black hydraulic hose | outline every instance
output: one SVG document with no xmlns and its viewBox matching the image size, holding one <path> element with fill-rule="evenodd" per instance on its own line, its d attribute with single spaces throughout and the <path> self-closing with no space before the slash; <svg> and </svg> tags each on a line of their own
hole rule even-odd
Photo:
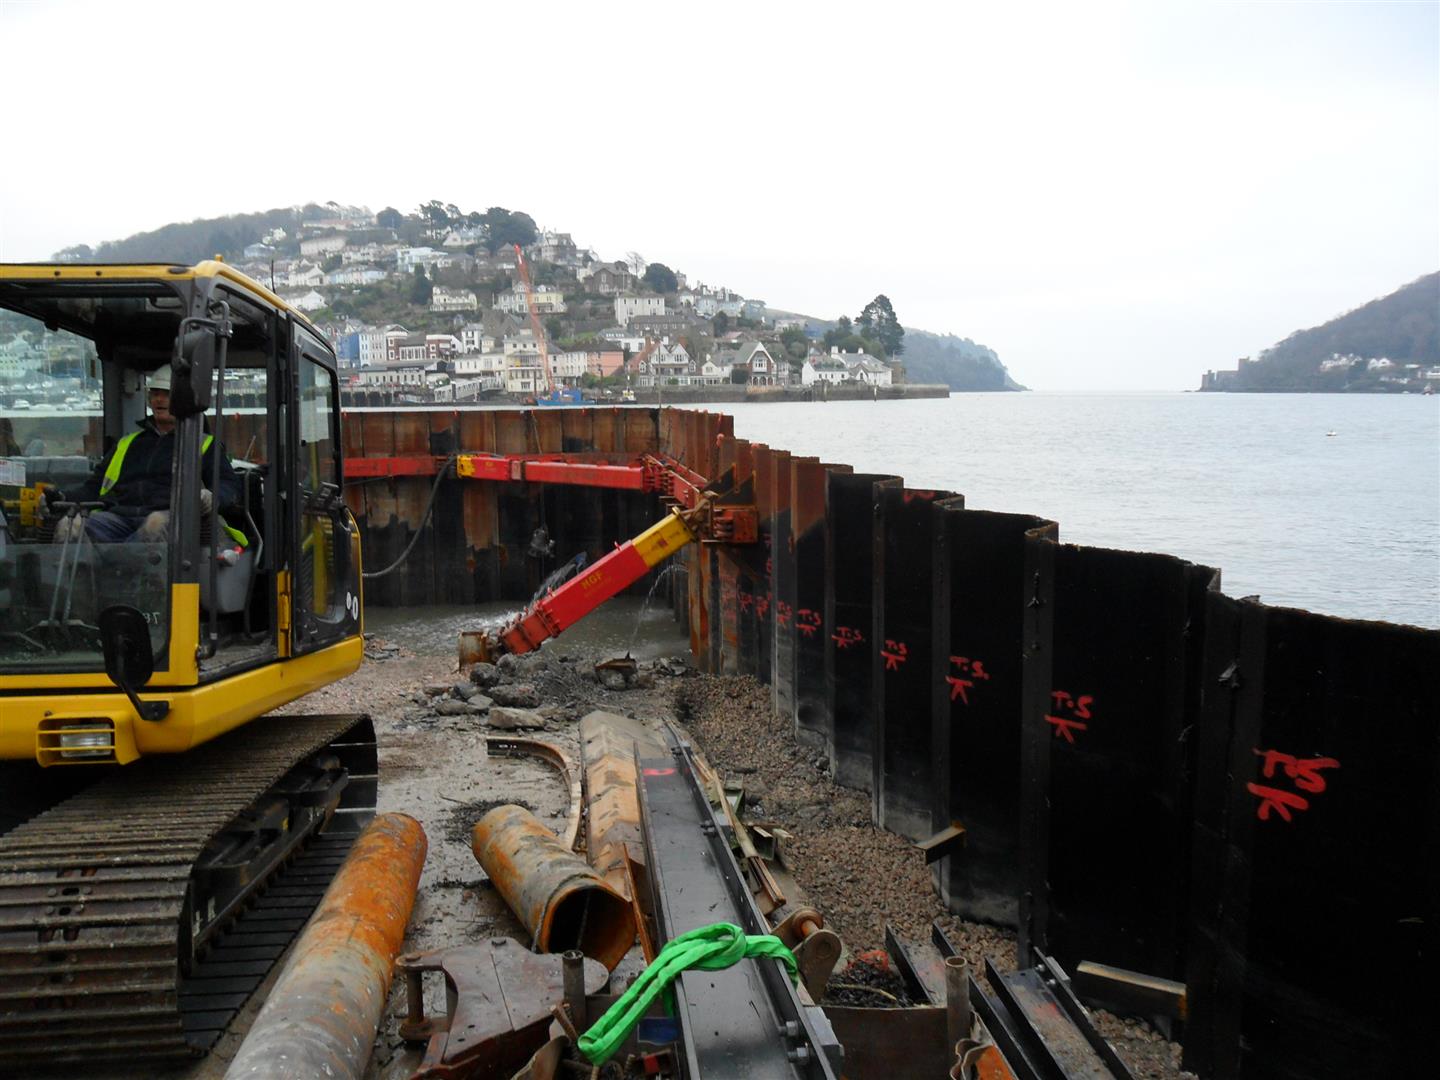
<svg viewBox="0 0 1440 1080">
<path fill-rule="evenodd" d="M 386 576 L 401 566 L 408 557 L 421 536 L 430 517 L 441 482 L 445 479 L 458 454 L 452 453 L 438 472 L 421 519 L 411 540 L 399 557 L 389 566 L 382 570 L 362 573 L 362 579 L 370 580 Z"/>
</svg>

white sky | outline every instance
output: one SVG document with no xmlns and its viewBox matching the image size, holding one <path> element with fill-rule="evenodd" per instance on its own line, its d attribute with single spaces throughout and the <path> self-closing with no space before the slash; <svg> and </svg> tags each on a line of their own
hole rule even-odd
<svg viewBox="0 0 1440 1080">
<path fill-rule="evenodd" d="M 1190 389 L 1200 376 L 1440 267 L 1440 3 L 860 3 L 378 3 L 58 3 L 0 0 L 8 95 L 5 165 L 0 170 L 0 260 L 43 259 L 69 243 L 96 243 L 177 221 L 327 199 L 409 211 L 427 199 L 524 211 L 611 259 L 633 249 L 700 280 L 815 316 L 853 315 L 877 292 L 887 293 L 905 325 L 966 336 L 995 348 L 1015 378 L 1036 389 Z"/>
</svg>

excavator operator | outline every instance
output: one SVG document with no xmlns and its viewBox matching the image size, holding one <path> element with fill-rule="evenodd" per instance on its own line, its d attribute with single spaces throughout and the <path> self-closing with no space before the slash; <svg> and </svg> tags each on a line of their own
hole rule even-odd
<svg viewBox="0 0 1440 1080">
<path fill-rule="evenodd" d="M 170 513 L 169 506 L 174 459 L 176 419 L 170 412 L 171 367 L 163 365 L 148 377 L 147 394 L 150 415 L 139 423 L 139 429 L 121 438 L 86 483 L 79 496 L 79 502 L 103 502 L 106 507 L 83 518 L 72 515 L 62 521 L 56 531 L 55 542 L 63 542 L 79 532 L 83 519 L 85 534 L 95 542 L 147 541 L 164 543 L 169 537 Z M 220 455 L 220 505 L 229 507 L 239 502 L 240 484 L 221 443 L 208 434 L 202 443 L 201 483 L 211 478 L 215 453 Z M 215 495 L 203 486 L 200 495 L 202 513 L 209 514 Z"/>
</svg>

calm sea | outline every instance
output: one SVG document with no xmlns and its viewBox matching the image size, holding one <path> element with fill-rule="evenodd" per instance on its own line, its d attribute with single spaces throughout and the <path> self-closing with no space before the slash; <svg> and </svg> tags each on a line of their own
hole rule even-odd
<svg viewBox="0 0 1440 1080">
<path fill-rule="evenodd" d="M 1440 396 L 1006 393 L 953 395 L 948 399 L 890 402 L 713 405 L 709 408 L 734 414 L 736 435 L 867 472 L 898 474 L 912 487 L 957 490 L 971 508 L 1035 514 L 1055 520 L 1066 542 L 1132 550 L 1164 552 L 1222 569 L 1223 591 L 1235 596 L 1258 594 L 1266 602 L 1347 617 L 1440 627 Z"/>
</svg>

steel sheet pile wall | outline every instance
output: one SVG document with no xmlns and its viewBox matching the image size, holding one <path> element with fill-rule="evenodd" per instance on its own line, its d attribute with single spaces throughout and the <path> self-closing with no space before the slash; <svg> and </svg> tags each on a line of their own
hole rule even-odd
<svg viewBox="0 0 1440 1080">
<path fill-rule="evenodd" d="M 556 563 L 583 550 L 591 561 L 606 553 L 616 541 L 635 535 L 654 522 L 660 513 L 656 498 L 626 492 L 557 485 L 494 482 L 452 478 L 441 480 L 430 522 L 420 528 L 435 476 L 405 474 L 405 470 L 451 453 L 585 453 L 598 455 L 596 462 L 628 463 L 635 454 L 656 450 L 660 440 L 655 409 L 603 409 L 410 411 L 354 412 L 347 414 L 344 429 L 346 461 L 382 466 L 399 475 L 346 478 L 345 497 L 360 526 L 367 572 L 388 567 L 422 531 L 408 560 L 394 573 L 366 583 L 366 602 L 380 606 L 478 602 L 497 599 L 526 600 Z M 534 529 L 543 524 L 556 544 L 553 559 L 541 560 L 527 554 Z"/>
<path fill-rule="evenodd" d="M 737 440 L 707 413 L 663 414 L 660 451 L 695 455 L 699 441 L 718 439 L 706 474 L 718 490 L 761 509 L 764 543 L 748 554 L 711 545 L 693 555 L 687 602 L 695 658 L 706 670 L 750 673 L 771 681 L 776 709 L 793 717 L 798 737 L 828 753 L 838 781 L 871 791 L 876 822 L 916 839 L 959 826 L 964 836 L 936 865 L 937 887 L 953 911 L 1018 929 L 1023 947 L 1049 950 L 1070 967 L 1091 960 L 1186 982 L 1190 1017 L 1181 1030 L 1187 1065 L 1207 1076 L 1335 1077 L 1421 1075 L 1422 997 L 1440 919 L 1440 718 L 1428 682 L 1440 668 L 1440 633 L 1275 609 L 1222 596 L 1217 571 L 1170 557 L 1061 545 L 1057 525 L 1033 517 L 966 510 L 960 497 L 906 489 L 898 478 L 859 474 Z"/>
<path fill-rule="evenodd" d="M 1187 1050 L 1194 1042 L 1196 1068 L 1222 1076 L 1336 1077 L 1433 1075 L 1433 1006 L 1427 1006 L 1440 925 L 1440 751 L 1433 680 L 1440 669 L 1440 633 L 1393 625 L 1347 621 L 1213 595 L 1207 598 L 1202 710 L 1197 739 L 1194 920 L 1186 975 L 1194 1000 Z"/>
<path fill-rule="evenodd" d="M 1037 946 L 1071 968 L 1081 960 L 1094 960 L 1178 980 L 1188 899 L 1175 885 L 1187 877 L 1190 847 L 1193 732 L 1200 698 L 1199 664 L 1204 635 L 1204 590 L 1218 588 L 1219 574 L 1172 557 L 1063 545 L 1036 538 L 1029 543 L 1053 564 L 1051 647 L 1025 657 L 1026 713 L 1022 732 L 1025 775 L 1021 788 L 1022 844 L 1021 952 Z"/>
<path fill-rule="evenodd" d="M 934 755 L 933 820 L 937 828 L 955 824 L 966 829 L 964 850 L 937 863 L 939 891 L 951 910 L 966 917 L 1005 926 L 1017 926 L 1020 894 L 1020 791 L 1022 675 L 1026 622 L 1048 614 L 1051 606 L 1031 603 L 1048 597 L 1052 582 L 1027 565 L 1027 538 L 1056 539 L 1055 524 L 1027 516 L 965 510 L 961 498 L 936 502 L 938 571 L 935 583 L 931 724 Z"/>
</svg>

